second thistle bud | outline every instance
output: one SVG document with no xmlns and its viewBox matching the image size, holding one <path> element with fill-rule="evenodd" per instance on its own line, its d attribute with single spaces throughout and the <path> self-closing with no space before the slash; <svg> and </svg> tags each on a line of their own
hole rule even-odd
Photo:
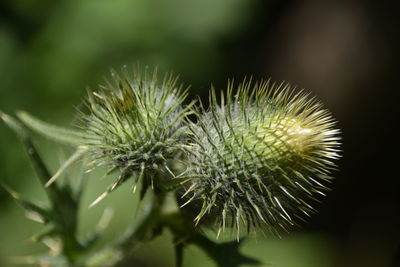
<svg viewBox="0 0 400 267">
<path fill-rule="evenodd" d="M 328 175 L 335 166 L 334 161 L 338 157 L 339 143 L 338 130 L 334 128 L 335 123 L 329 112 L 323 109 L 315 99 L 310 99 L 303 93 L 294 94 L 288 84 L 282 88 L 274 88 L 265 82 L 253 85 L 249 82 L 244 82 L 233 96 L 232 84 L 229 86 L 227 95 L 221 99 L 221 105 L 217 104 L 215 95 L 213 91 L 209 111 L 202 110 L 197 124 L 192 125 L 193 145 L 191 176 L 183 197 L 185 204 L 198 203 L 196 222 L 212 217 L 219 225 L 219 232 L 227 226 L 235 226 L 239 236 L 239 225 L 245 225 L 247 229 L 262 228 L 279 235 L 282 230 L 286 231 L 300 219 L 315 211 L 310 204 L 314 200 L 316 195 L 323 195 L 327 188 L 324 184 L 332 178 Z"/>
</svg>

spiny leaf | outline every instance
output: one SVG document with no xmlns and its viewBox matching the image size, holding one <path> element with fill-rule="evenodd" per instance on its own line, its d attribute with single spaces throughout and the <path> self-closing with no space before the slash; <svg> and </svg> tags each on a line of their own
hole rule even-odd
<svg viewBox="0 0 400 267">
<path fill-rule="evenodd" d="M 29 133 L 23 124 L 17 120 L 10 116 L 0 111 L 0 118 L 18 135 L 25 146 L 28 155 L 31 161 L 38 176 L 40 182 L 44 186 L 48 180 L 51 176 L 49 171 L 40 156 L 30 137 Z M 52 187 L 45 190 L 51 201 L 53 205 L 57 205 L 62 197 L 62 193 L 58 187 Z"/>
<path fill-rule="evenodd" d="M 56 232 L 56 228 L 54 224 L 50 223 L 48 223 L 37 233 L 30 238 L 33 242 L 38 242 L 42 240 L 45 237 L 51 236 L 55 234 Z"/>
<path fill-rule="evenodd" d="M 0 110 L 0 118 L 16 133 L 18 137 L 22 139 L 22 141 L 26 141 L 29 137 L 29 133 L 28 132 L 19 121 L 16 120 L 12 117 L 4 113 Z"/>
<path fill-rule="evenodd" d="M 24 111 L 18 111 L 17 114 L 18 118 L 28 127 L 36 132 L 57 142 L 69 145 L 76 146 L 82 145 L 85 141 L 85 135 L 83 132 L 62 127 L 47 123 L 36 118 L 28 113 Z"/>
<path fill-rule="evenodd" d="M 26 210 L 26 212 L 31 213 L 32 217 L 27 214 L 28 216 L 27 217 L 34 220 L 34 221 L 43 222 L 41 223 L 46 222 L 52 219 L 52 217 L 50 211 L 45 208 L 40 206 L 37 204 L 33 203 L 33 202 L 22 198 L 20 194 L 12 189 L 8 186 L 4 184 L 0 184 L 15 200 L 18 204 Z M 37 220 L 34 219 L 36 216 Z"/>
</svg>

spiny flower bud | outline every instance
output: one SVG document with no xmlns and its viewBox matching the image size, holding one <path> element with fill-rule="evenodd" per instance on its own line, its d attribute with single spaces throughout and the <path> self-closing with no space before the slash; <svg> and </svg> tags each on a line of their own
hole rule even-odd
<svg viewBox="0 0 400 267">
<path fill-rule="evenodd" d="M 119 75 L 112 71 L 112 80 L 95 92 L 89 92 L 86 105 L 90 113 L 80 112 L 80 126 L 87 134 L 86 145 L 93 160 L 92 164 L 96 167 L 102 165 L 110 165 L 110 170 L 121 169 L 121 177 L 102 195 L 104 196 L 133 175 L 137 178 L 145 176 L 153 179 L 153 174 L 163 169 L 169 170 L 167 164 L 168 160 L 176 158 L 179 153 L 186 149 L 186 139 L 185 128 L 181 121 L 190 107 L 182 108 L 181 105 L 188 93 L 182 90 L 177 84 L 177 78 L 167 74 L 161 83 L 157 77 L 157 71 L 150 72 L 146 71 L 142 72 L 136 70 L 132 78 L 126 71 Z"/>
<path fill-rule="evenodd" d="M 324 195 L 327 188 L 325 184 L 331 180 L 330 171 L 336 168 L 333 161 L 339 157 L 339 130 L 335 129 L 335 122 L 328 111 L 322 108 L 321 104 L 302 92 L 295 94 L 288 84 L 275 88 L 267 82 L 253 84 L 244 80 L 233 97 L 233 83 L 229 84 L 226 97 L 222 96 L 221 105 L 217 104 L 215 92 L 211 92 L 210 106 L 208 110 L 201 109 L 197 124 L 191 126 L 193 138 L 193 151 L 190 155 L 192 167 L 189 176 L 192 177 L 186 185 L 186 191 L 183 197 L 184 205 L 199 203 L 195 223 L 213 217 L 219 226 L 218 234 L 228 226 L 235 227 L 239 238 L 240 225 L 245 225 L 248 230 L 255 228 L 265 229 L 275 234 L 285 231 L 315 211 L 310 204 L 317 195 Z"/>
</svg>

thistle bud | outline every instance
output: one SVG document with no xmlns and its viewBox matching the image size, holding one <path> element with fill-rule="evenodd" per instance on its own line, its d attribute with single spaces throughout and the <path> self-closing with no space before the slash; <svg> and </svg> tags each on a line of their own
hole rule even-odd
<svg viewBox="0 0 400 267">
<path fill-rule="evenodd" d="M 200 109 L 198 123 L 191 125 L 193 148 L 190 157 L 191 167 L 190 180 L 185 186 L 185 192 L 183 196 L 183 207 L 187 204 L 199 203 L 195 223 L 212 218 L 219 226 L 218 234 L 228 226 L 234 227 L 239 237 L 240 225 L 245 225 L 247 229 L 260 228 L 279 235 L 282 231 L 287 231 L 294 225 L 315 211 L 311 205 L 318 195 L 324 195 L 328 189 L 325 185 L 331 181 L 330 173 L 336 167 L 334 162 L 339 156 L 339 130 L 335 128 L 335 121 L 327 110 L 323 109 L 320 103 L 302 92 L 295 94 L 288 84 L 277 87 L 268 82 L 254 83 L 244 81 L 233 95 L 233 85 L 229 84 L 226 96 L 222 96 L 220 105 L 218 106 L 214 91 L 211 92 L 210 106 L 208 110 Z"/>
<path fill-rule="evenodd" d="M 132 176 L 139 178 L 145 176 L 153 179 L 154 174 L 163 169 L 168 168 L 167 163 L 170 159 L 177 158 L 180 151 L 185 150 L 185 132 L 182 120 L 188 108 L 182 108 L 181 105 L 187 94 L 177 83 L 177 78 L 171 75 L 166 75 L 163 80 L 159 81 L 157 71 L 145 72 L 136 71 L 131 77 L 126 70 L 120 75 L 112 71 L 112 80 L 104 86 L 100 86 L 99 90 L 89 92 L 86 103 L 89 112 L 80 112 L 80 126 L 87 135 L 85 144 L 88 148 L 94 167 L 105 165 L 110 166 L 110 170 L 121 169 L 121 174 L 117 181 L 108 189 L 108 193 Z"/>
</svg>

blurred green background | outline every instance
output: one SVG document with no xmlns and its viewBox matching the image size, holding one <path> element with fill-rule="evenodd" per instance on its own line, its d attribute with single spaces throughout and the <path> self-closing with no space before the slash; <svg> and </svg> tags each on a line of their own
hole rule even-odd
<svg viewBox="0 0 400 267">
<path fill-rule="evenodd" d="M 343 129 L 344 156 L 331 193 L 318 207 L 321 212 L 313 217 L 307 225 L 280 239 L 259 237 L 247 240 L 242 251 L 263 260 L 267 266 L 292 267 L 371 266 L 400 266 L 399 243 L 399 200 L 396 161 L 397 156 L 391 147 L 398 138 L 395 130 L 399 92 L 397 81 L 399 36 L 394 5 L 391 1 L 315 1 L 230 0 L 80 0 L 0 0 L 0 110 L 10 114 L 19 109 L 26 110 L 44 120 L 61 125 L 69 125 L 87 87 L 96 88 L 108 74 L 110 69 L 139 62 L 144 66 L 159 66 L 161 71 L 172 71 L 179 74 L 184 84 L 191 85 L 191 97 L 199 96 L 205 100 L 211 84 L 223 90 L 229 77 L 238 81 L 247 75 L 289 81 L 300 88 L 305 88 L 320 99 L 339 121 L 339 127 Z M 41 226 L 25 219 L 22 209 L 16 205 L 4 191 L 0 189 L 0 266 L 13 266 L 9 258 L 46 251 L 44 246 L 31 244 L 25 241 Z M 129 185 L 124 186 L 90 211 L 86 206 L 110 183 L 94 173 L 89 178 L 88 190 L 81 211 L 82 226 L 80 232 L 84 235 L 97 220 L 105 207 L 112 207 L 116 211 L 104 242 L 122 232 L 127 225 L 133 221 L 137 208 L 136 196 L 129 193 Z M 22 146 L 10 130 L 0 123 L 0 179 L 30 198 L 45 201 L 44 194 L 35 178 Z M 124 266 L 173 266 L 173 248 L 169 234 L 165 233 L 162 237 L 138 249 Z M 61 161 L 70 151 L 39 137 L 37 141 L 48 164 L 55 170 Z M 190 247 L 185 253 L 185 266 L 213 266 L 211 260 L 195 247 Z"/>
</svg>

